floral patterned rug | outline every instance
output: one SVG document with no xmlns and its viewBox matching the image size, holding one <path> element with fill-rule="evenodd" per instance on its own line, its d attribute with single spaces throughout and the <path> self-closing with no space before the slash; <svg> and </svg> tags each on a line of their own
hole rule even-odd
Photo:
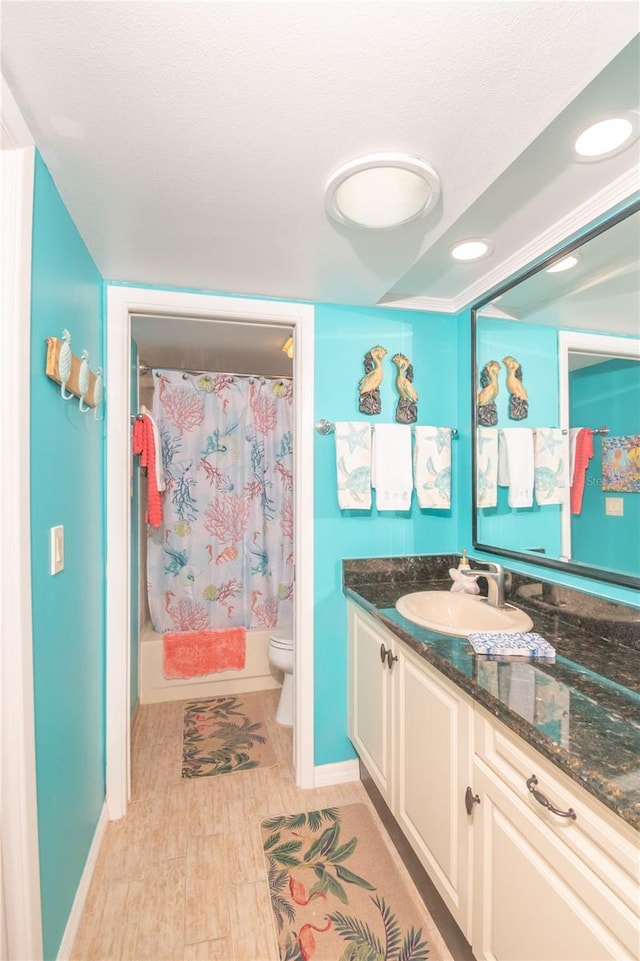
<svg viewBox="0 0 640 961">
<path fill-rule="evenodd" d="M 260 766 L 268 767 L 276 764 L 276 757 L 267 736 L 260 694 L 242 694 L 215 697 L 188 703 L 185 707 L 183 723 L 183 754 L 182 777 L 188 778 L 219 775 L 250 770 Z"/>
<path fill-rule="evenodd" d="M 369 809 L 363 803 L 267 819 L 260 824 L 267 867 L 272 910 L 276 926 L 281 961 L 441 961 L 441 954 L 427 936 L 436 927 L 426 909 L 409 890 L 390 854 Z"/>
</svg>

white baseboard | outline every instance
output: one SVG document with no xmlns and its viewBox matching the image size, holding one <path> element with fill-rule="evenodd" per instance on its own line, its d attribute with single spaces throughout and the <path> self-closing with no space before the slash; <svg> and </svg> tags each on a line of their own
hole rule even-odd
<svg viewBox="0 0 640 961">
<path fill-rule="evenodd" d="M 77 889 L 76 894 L 57 956 L 57 961 L 68 961 L 71 957 L 73 946 L 75 941 L 88 892 L 96 865 L 101 844 L 108 820 L 107 808 L 105 802 L 100 814 L 81 878 Z"/>
<path fill-rule="evenodd" d="M 314 787 L 322 787 L 359 780 L 360 776 L 359 771 L 359 760 L 356 758 L 346 761 L 316 766 L 314 767 Z"/>
</svg>

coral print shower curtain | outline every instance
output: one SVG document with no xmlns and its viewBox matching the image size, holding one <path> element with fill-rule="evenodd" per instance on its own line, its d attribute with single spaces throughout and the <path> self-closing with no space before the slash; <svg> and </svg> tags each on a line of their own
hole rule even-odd
<svg viewBox="0 0 640 961">
<path fill-rule="evenodd" d="M 149 530 L 147 573 L 150 612 L 155 631 L 187 631 L 234 626 L 261 629 L 291 622 L 293 587 L 292 382 L 287 379 L 270 379 L 215 373 L 194 376 L 170 370 L 155 370 L 153 412 L 160 433 L 166 488 L 163 496 L 163 527 Z"/>
</svg>

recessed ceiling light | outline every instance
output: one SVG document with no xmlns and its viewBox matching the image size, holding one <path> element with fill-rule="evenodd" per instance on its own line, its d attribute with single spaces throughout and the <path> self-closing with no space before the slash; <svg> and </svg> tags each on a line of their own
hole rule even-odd
<svg viewBox="0 0 640 961">
<path fill-rule="evenodd" d="M 579 256 L 575 254 L 571 254 L 557 262 L 548 268 L 546 272 L 556 273 L 557 272 L 562 272 L 570 269 L 576 265 L 579 260 Z"/>
<path fill-rule="evenodd" d="M 434 207 L 440 196 L 440 179 L 432 166 L 420 158 L 401 153 L 382 153 L 368 155 L 349 162 L 334 172 L 325 189 L 325 205 L 328 213 L 333 219 L 346 226 L 373 229 L 382 229 L 404 225 L 425 214 Z"/>
<path fill-rule="evenodd" d="M 603 118 L 583 130 L 576 139 L 574 146 L 574 152 L 577 160 L 583 162 L 590 162 L 606 159 L 613 156 L 626 149 L 637 139 L 640 132 L 639 118 L 637 113 L 633 111 L 623 111 L 618 114 Z"/>
<path fill-rule="evenodd" d="M 458 243 L 453 246 L 450 251 L 452 257 L 456 260 L 466 262 L 476 261 L 487 257 L 493 250 L 493 244 L 489 240 L 482 238 L 472 238 Z"/>
</svg>

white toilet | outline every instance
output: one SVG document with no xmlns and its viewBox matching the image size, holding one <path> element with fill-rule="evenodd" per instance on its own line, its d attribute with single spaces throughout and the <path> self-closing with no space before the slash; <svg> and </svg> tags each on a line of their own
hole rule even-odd
<svg viewBox="0 0 640 961">
<path fill-rule="evenodd" d="M 272 667 L 284 672 L 284 678 L 279 703 L 276 714 L 276 721 L 282 725 L 293 726 L 293 640 L 292 627 L 286 626 L 281 628 L 275 628 L 269 640 L 268 653 L 270 663 Z"/>
</svg>

